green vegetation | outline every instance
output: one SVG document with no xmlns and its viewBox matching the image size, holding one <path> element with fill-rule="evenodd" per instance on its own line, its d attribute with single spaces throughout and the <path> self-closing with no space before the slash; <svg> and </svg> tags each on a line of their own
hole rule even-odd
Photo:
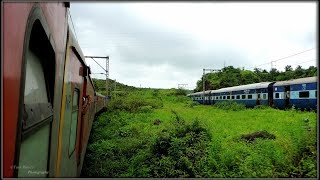
<svg viewBox="0 0 320 180">
<path fill-rule="evenodd" d="M 108 106 L 108 110 L 95 119 L 89 141 L 82 171 L 82 177 L 209 177 L 213 178 L 254 177 L 312 177 L 316 177 L 317 173 L 316 122 L 317 116 L 315 112 L 298 111 L 293 108 L 285 111 L 263 106 L 248 109 L 239 104 L 231 103 L 218 104 L 213 106 L 204 106 L 193 102 L 188 98 L 180 94 L 184 94 L 181 90 L 169 89 L 171 90 L 135 89 L 131 91 L 123 91 L 122 95 L 113 96 Z"/>
<path fill-rule="evenodd" d="M 244 70 L 239 69 L 241 68 L 234 68 L 233 66 L 229 66 L 224 68 L 219 72 L 215 73 L 211 73 L 205 74 L 205 90 L 211 90 L 218 89 L 222 88 L 248 84 L 262 82 L 281 81 L 294 79 L 308 77 L 317 76 L 317 67 L 311 66 L 307 69 L 303 69 L 300 65 L 295 70 L 289 65 L 285 66 L 285 71 L 281 72 L 274 68 L 269 71 L 264 70 L 257 68 L 254 69 L 254 71 Z M 202 79 L 198 80 L 196 88 L 195 87 L 194 92 L 203 91 L 203 83 Z"/>
</svg>

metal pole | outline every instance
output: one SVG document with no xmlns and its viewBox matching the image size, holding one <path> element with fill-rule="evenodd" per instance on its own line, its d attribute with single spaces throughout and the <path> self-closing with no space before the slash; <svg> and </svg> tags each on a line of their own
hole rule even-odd
<svg viewBox="0 0 320 180">
<path fill-rule="evenodd" d="M 106 94 L 108 98 L 108 73 L 106 72 Z M 109 62 L 109 56 L 108 59 L 106 61 L 106 71 L 107 71 L 109 72 L 108 64 Z"/>
<path fill-rule="evenodd" d="M 109 56 L 104 57 L 98 56 L 85 56 L 85 58 L 90 58 L 94 60 L 101 68 L 105 70 L 104 71 L 106 72 L 106 96 L 108 96 L 108 85 L 109 69 Z M 105 58 L 106 60 L 106 69 L 104 69 L 100 64 L 96 61 L 93 59 L 95 58 Z"/>
<path fill-rule="evenodd" d="M 203 83 L 203 105 L 205 101 L 204 99 L 205 97 L 205 71 L 216 72 L 220 71 L 221 70 L 213 69 L 205 69 L 204 67 L 203 71 L 203 75 L 202 79 Z"/>
<path fill-rule="evenodd" d="M 203 105 L 205 101 L 205 99 L 204 101 L 205 93 L 205 78 L 204 77 L 205 73 L 205 69 L 203 69 L 203 75 L 202 79 L 203 83 Z"/>
</svg>

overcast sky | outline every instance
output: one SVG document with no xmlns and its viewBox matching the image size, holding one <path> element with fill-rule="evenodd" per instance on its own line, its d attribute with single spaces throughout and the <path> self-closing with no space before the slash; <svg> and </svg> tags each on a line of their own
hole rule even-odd
<svg viewBox="0 0 320 180">
<path fill-rule="evenodd" d="M 70 11 L 78 40 L 85 56 L 110 56 L 109 78 L 131 86 L 158 88 L 177 88 L 179 84 L 188 84 L 186 88 L 194 89 L 197 81 L 202 77 L 202 68 L 219 69 L 231 65 L 237 67 L 252 70 L 255 66 L 269 71 L 271 67 L 271 61 L 275 60 L 305 51 L 307 52 L 274 62 L 272 66 L 283 72 L 285 65 L 292 65 L 293 69 L 299 64 L 304 68 L 317 65 L 316 3 L 312 2 L 303 3 L 299 2 L 273 3 L 275 2 L 256 3 L 244 2 L 239 3 L 231 2 L 220 3 L 216 2 L 178 2 L 174 3 L 164 2 L 137 2 L 131 3 L 109 2 L 93 3 L 71 2 Z M 91 67 L 92 73 L 104 73 L 102 69 L 91 59 L 86 59 L 87 64 Z M 91 74 L 95 78 L 105 79 L 105 75 L 97 74 Z M 105 67 L 105 61 L 101 59 L 96 59 L 99 63 Z"/>
</svg>

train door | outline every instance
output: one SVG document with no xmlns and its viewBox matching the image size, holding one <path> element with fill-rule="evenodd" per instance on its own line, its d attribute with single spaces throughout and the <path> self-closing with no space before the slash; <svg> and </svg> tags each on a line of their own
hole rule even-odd
<svg viewBox="0 0 320 180">
<path fill-rule="evenodd" d="M 285 100 L 285 108 L 288 108 L 290 103 L 290 86 L 288 85 L 287 84 L 284 88 L 284 94 L 285 98 L 284 96 Z"/>
<path fill-rule="evenodd" d="M 88 82 L 86 77 L 88 74 L 88 69 L 86 65 L 82 64 L 81 63 L 80 72 L 81 72 L 80 75 L 81 75 L 83 80 L 82 95 L 82 104 L 81 109 L 79 123 L 80 121 L 79 128 L 78 126 L 79 131 L 77 139 L 77 145 L 78 143 L 77 150 L 77 154 L 76 152 L 77 160 L 77 174 L 80 174 L 81 168 L 81 163 L 84 151 L 86 138 L 88 126 L 88 101 L 90 101 L 92 100 L 87 97 L 87 84 Z"/>
<path fill-rule="evenodd" d="M 80 150 L 80 147 L 82 123 L 81 113 L 82 111 L 84 78 L 82 75 L 83 64 L 82 63 L 81 58 L 76 50 L 72 45 L 74 38 L 72 34 L 69 29 L 68 36 L 66 52 L 66 58 L 64 74 L 64 81 L 62 97 L 62 102 L 60 122 L 59 133 L 59 146 L 58 150 L 57 155 L 56 177 L 74 177 L 78 175 L 78 162 Z"/>
<path fill-rule="evenodd" d="M 15 173 L 16 176 L 21 177 L 48 177 L 49 172 L 50 152 L 50 137 L 53 118 L 53 106 L 55 74 L 55 53 L 40 20 L 35 20 L 31 30 L 30 37 L 26 42 L 25 53 L 24 55 L 25 71 L 23 91 L 23 103 L 22 118 L 20 127 L 18 127 L 19 137 L 17 148 L 16 161 L 17 167 Z"/>
<path fill-rule="evenodd" d="M 262 94 L 261 93 L 261 89 L 257 89 L 256 91 L 257 97 L 256 101 L 256 105 L 261 105 L 261 98 Z"/>
<path fill-rule="evenodd" d="M 268 104 L 271 108 L 273 105 L 273 89 L 274 81 L 272 84 L 271 82 L 268 86 Z"/>
</svg>

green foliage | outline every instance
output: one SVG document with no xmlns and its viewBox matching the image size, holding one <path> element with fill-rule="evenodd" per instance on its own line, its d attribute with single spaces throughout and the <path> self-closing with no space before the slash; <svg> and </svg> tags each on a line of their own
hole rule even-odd
<svg viewBox="0 0 320 180">
<path fill-rule="evenodd" d="M 207 157 L 207 152 L 209 145 L 211 137 L 209 131 L 202 126 L 200 124 L 199 120 L 195 120 L 188 124 L 175 113 L 176 119 L 174 128 L 169 130 L 162 130 L 151 147 L 151 152 L 152 154 L 151 159 L 147 160 L 150 162 L 150 173 L 151 177 L 181 177 L 204 177 L 205 173 L 204 169 Z"/>
<path fill-rule="evenodd" d="M 213 106 L 220 109 L 227 110 L 237 111 L 244 110 L 246 108 L 244 104 L 238 103 L 234 101 L 227 101 L 223 102 L 215 103 Z"/>
<path fill-rule="evenodd" d="M 162 100 L 158 98 L 151 98 L 139 96 L 139 94 L 135 93 L 130 93 L 126 92 L 122 94 L 127 94 L 125 95 L 119 96 L 112 98 L 110 102 L 107 105 L 108 112 L 109 111 L 114 111 L 116 110 L 133 112 L 142 111 L 148 111 L 147 109 L 151 110 L 150 107 L 153 108 L 159 108 L 163 106 Z"/>
<path fill-rule="evenodd" d="M 187 91 L 183 89 L 180 88 L 176 90 L 175 95 L 178 96 L 186 96 L 187 95 Z"/>
<path fill-rule="evenodd" d="M 119 91 L 133 91 L 137 90 L 137 88 L 120 83 L 110 79 L 108 79 L 108 90 L 110 94 L 110 92 Z M 100 79 L 91 78 L 96 92 L 98 92 L 104 95 L 106 95 L 106 80 Z"/>
<path fill-rule="evenodd" d="M 102 177 L 119 178 L 136 177 L 143 178 L 166 177 L 190 177 L 223 178 L 317 178 L 317 116 L 315 112 L 301 111 L 296 109 L 283 111 L 263 106 L 257 106 L 253 108 L 246 108 L 241 105 L 230 102 L 209 106 L 200 105 L 183 96 L 176 96 L 176 89 L 163 90 L 141 89 L 142 90 L 127 91 L 123 90 L 123 96 L 115 96 L 110 102 L 108 111 L 103 113 L 94 120 L 82 171 L 82 177 Z M 245 141 L 240 138 L 244 135 L 255 135 L 254 140 Z"/>
</svg>

